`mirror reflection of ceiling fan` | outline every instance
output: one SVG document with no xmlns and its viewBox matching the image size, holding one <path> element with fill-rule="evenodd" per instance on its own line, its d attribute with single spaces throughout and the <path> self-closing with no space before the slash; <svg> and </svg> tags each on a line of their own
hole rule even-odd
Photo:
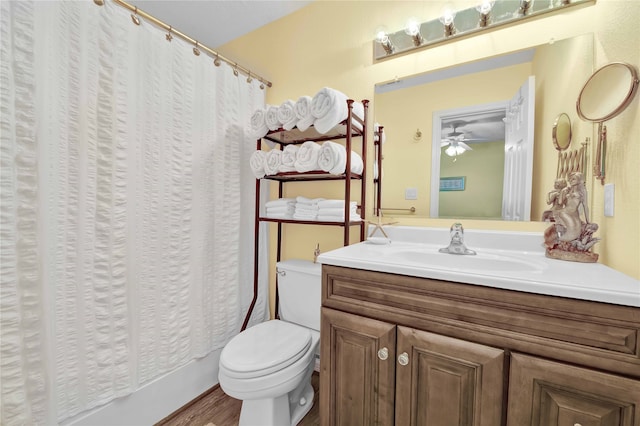
<svg viewBox="0 0 640 426">
<path fill-rule="evenodd" d="M 447 146 L 445 153 L 450 156 L 455 157 L 464 153 L 473 149 L 465 142 L 485 141 L 483 139 L 467 138 L 464 132 L 458 131 L 458 127 L 463 126 L 467 123 L 461 121 L 451 122 L 452 130 L 441 141 L 441 147 Z"/>
</svg>

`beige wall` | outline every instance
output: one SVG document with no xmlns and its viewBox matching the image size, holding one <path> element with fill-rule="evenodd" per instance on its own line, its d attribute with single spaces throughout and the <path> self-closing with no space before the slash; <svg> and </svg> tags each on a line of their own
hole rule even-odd
<svg viewBox="0 0 640 426">
<path fill-rule="evenodd" d="M 275 83 L 267 94 L 267 102 L 275 104 L 304 95 L 312 95 L 325 85 L 340 90 L 355 99 L 373 99 L 375 83 L 391 80 L 398 76 L 411 75 L 545 43 L 552 39 L 559 40 L 585 33 L 594 32 L 596 65 L 600 66 L 613 61 L 624 61 L 640 68 L 640 32 L 636 29 L 640 18 L 640 0 L 598 0 L 594 6 L 578 7 L 560 13 L 522 23 L 377 63 L 372 60 L 372 35 L 375 27 L 383 23 L 393 30 L 401 28 L 408 16 L 419 16 L 425 20 L 436 18 L 443 4 L 439 1 L 318 1 L 288 16 L 221 47 L 221 52 Z M 593 199 L 592 220 L 600 225 L 599 236 L 603 239 L 597 246 L 601 262 L 636 278 L 640 278 L 640 143 L 639 102 L 637 97 L 625 112 L 608 123 L 610 145 L 606 164 L 608 172 L 607 181 L 615 184 L 616 195 L 615 216 L 607 219 L 603 215 L 603 190 L 598 182 L 590 195 Z M 287 224 L 284 235 L 287 240 L 283 258 L 298 257 L 311 259 L 315 244 L 319 242 L 323 251 L 341 246 L 340 229 Z M 465 221 L 466 228 L 544 231 L 545 224 L 484 221 Z M 295 190 L 309 195 L 340 196 L 341 187 L 336 185 L 328 195 L 320 184 L 294 184 Z M 449 226 L 451 221 L 438 219 L 400 219 L 406 225 Z M 455 3 L 469 7 L 473 1 Z M 371 104 L 371 113 L 375 117 L 375 105 Z"/>
</svg>

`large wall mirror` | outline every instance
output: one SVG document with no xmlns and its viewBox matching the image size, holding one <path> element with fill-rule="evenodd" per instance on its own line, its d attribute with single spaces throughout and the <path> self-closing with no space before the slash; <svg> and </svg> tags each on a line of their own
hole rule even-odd
<svg viewBox="0 0 640 426">
<path fill-rule="evenodd" d="M 386 138 L 383 148 L 382 208 L 394 215 L 405 213 L 420 217 L 437 217 L 441 218 L 540 221 L 542 213 L 547 209 L 546 196 L 555 179 L 558 156 L 553 141 L 553 126 L 558 115 L 564 113 L 573 119 L 572 140 L 575 148 L 593 136 L 593 125 L 576 120 L 576 102 L 582 86 L 594 70 L 593 34 L 586 34 L 458 66 L 376 84 L 374 119 L 384 127 Z M 531 139 L 522 158 L 513 155 L 513 144 L 525 140 L 528 134 Z M 521 132 L 509 138 L 509 130 Z M 510 201 L 516 189 L 518 201 Z M 529 101 L 531 112 L 524 107 Z M 523 96 L 523 92 L 530 92 L 530 97 Z M 524 115 L 528 116 L 525 130 Z"/>
</svg>

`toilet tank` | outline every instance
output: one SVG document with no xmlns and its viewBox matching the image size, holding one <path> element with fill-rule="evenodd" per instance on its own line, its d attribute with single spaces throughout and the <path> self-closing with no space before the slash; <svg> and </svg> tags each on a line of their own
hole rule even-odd
<svg viewBox="0 0 640 426">
<path fill-rule="evenodd" d="M 285 321 L 294 323 L 316 331 L 320 330 L 321 284 L 321 264 L 299 259 L 292 259 L 276 263 L 278 286 L 280 319 Z"/>
</svg>

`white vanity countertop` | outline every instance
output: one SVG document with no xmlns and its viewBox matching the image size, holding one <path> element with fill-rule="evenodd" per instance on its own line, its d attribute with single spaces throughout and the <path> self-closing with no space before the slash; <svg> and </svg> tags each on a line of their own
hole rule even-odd
<svg viewBox="0 0 640 426">
<path fill-rule="evenodd" d="M 544 254 L 543 239 L 540 233 L 465 230 L 465 243 L 468 248 L 476 251 L 478 256 L 438 253 L 438 248 L 445 247 L 449 244 L 449 233 L 448 229 L 407 227 L 384 228 L 391 240 L 390 244 L 379 245 L 368 241 L 344 247 L 321 254 L 318 259 L 319 263 L 351 268 L 487 286 L 511 290 L 640 307 L 640 281 L 599 263 L 578 263 L 547 258 Z"/>
</svg>

